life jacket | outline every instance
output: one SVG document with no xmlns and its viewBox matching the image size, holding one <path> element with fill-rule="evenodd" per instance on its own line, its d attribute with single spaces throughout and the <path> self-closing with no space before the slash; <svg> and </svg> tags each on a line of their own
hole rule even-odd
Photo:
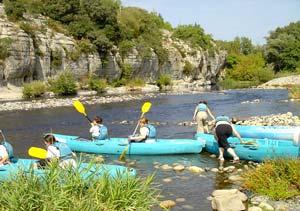
<svg viewBox="0 0 300 211">
<path fill-rule="evenodd" d="M 72 155 L 72 150 L 64 143 L 59 142 L 55 142 L 53 145 L 58 148 L 58 149 L 60 153 L 60 157 L 63 158 L 68 158 L 72 157 L 73 153 Z"/>
<path fill-rule="evenodd" d="M 10 159 L 14 158 L 14 154 L 12 145 L 9 143 L 5 141 L 1 144 L 6 148 L 8 155 L 9 159 Z"/>
<path fill-rule="evenodd" d="M 149 133 L 148 138 L 155 138 L 156 136 L 156 129 L 153 125 L 149 124 L 147 124 L 147 128 L 149 129 Z"/>
<path fill-rule="evenodd" d="M 93 137 L 93 138 L 101 140 L 107 139 L 108 137 L 108 130 L 106 126 L 102 125 L 98 125 L 100 134 L 99 136 Z"/>
<path fill-rule="evenodd" d="M 216 120 L 216 123 L 221 121 L 225 121 L 229 123 L 231 122 L 230 118 L 227 116 L 221 115 L 223 116 L 220 116 L 216 117 L 215 122 Z"/>
<path fill-rule="evenodd" d="M 201 111 L 207 111 L 207 105 L 203 103 L 199 103 L 201 104 L 198 104 L 197 108 L 198 106 L 198 112 Z"/>
</svg>

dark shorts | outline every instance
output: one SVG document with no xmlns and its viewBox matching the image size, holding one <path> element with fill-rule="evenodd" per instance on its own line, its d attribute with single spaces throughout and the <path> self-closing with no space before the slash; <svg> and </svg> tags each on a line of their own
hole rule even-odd
<svg viewBox="0 0 300 211">
<path fill-rule="evenodd" d="M 232 134 L 232 129 L 231 125 L 225 124 L 221 124 L 216 127 L 216 135 L 218 139 L 218 143 L 219 147 L 225 148 L 223 149 L 226 150 L 231 147 L 230 146 L 227 140 Z"/>
</svg>

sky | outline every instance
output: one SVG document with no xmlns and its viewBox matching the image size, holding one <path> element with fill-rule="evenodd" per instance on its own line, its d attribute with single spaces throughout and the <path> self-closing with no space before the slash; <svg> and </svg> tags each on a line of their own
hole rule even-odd
<svg viewBox="0 0 300 211">
<path fill-rule="evenodd" d="M 232 41 L 236 36 L 250 38 L 255 45 L 259 44 L 261 45 L 266 43 L 265 37 L 269 36 L 269 32 L 274 30 L 278 27 L 285 26 L 292 22 L 300 21 L 300 0 L 121 0 L 123 6 L 135 6 L 159 13 L 165 21 L 169 22 L 174 27 L 180 25 L 193 24 L 198 23 L 205 31 L 205 33 L 212 35 L 214 39 Z"/>
</svg>

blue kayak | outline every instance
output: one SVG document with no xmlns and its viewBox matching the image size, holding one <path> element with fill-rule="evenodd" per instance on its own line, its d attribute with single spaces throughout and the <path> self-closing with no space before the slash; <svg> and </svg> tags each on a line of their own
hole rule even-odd
<svg viewBox="0 0 300 211">
<path fill-rule="evenodd" d="M 28 159 L 12 158 L 9 164 L 1 165 L 0 168 L 0 181 L 5 181 L 13 178 L 21 172 L 26 175 L 26 173 L 29 177 L 32 173 L 36 176 L 40 178 L 47 174 L 49 170 L 45 169 L 36 169 L 32 170 L 34 165 L 38 160 L 34 159 Z M 122 166 L 117 165 L 95 164 L 84 163 L 80 163 L 78 167 L 77 167 L 80 174 L 83 179 L 93 176 L 93 177 L 100 178 L 103 174 L 107 174 L 113 178 L 117 178 L 119 174 L 123 174 L 124 177 L 129 176 L 136 176 L 136 170 Z"/>
<path fill-rule="evenodd" d="M 273 159 L 278 157 L 283 158 L 288 158 L 286 157 L 295 158 L 299 158 L 299 147 L 295 146 L 292 141 L 285 140 L 265 139 L 259 139 L 243 138 L 245 142 L 250 142 L 254 143 L 250 145 L 240 143 L 239 139 L 235 137 L 229 137 L 228 141 L 240 159 L 245 160 L 259 161 L 260 162 L 267 159 Z M 196 136 L 196 139 L 203 142 L 203 146 L 205 151 L 218 155 L 219 153 L 218 149 L 218 145 L 213 135 L 209 134 L 202 134 L 198 133 Z M 227 153 L 225 153 L 225 157 L 232 157 Z"/>
<path fill-rule="evenodd" d="M 274 139 L 285 140 L 295 140 L 295 141 L 299 140 L 300 128 L 300 126 L 262 126 L 242 125 L 233 125 L 242 137 L 253 138 L 263 139 L 264 138 Z"/>
<path fill-rule="evenodd" d="M 126 154 L 139 155 L 156 155 L 177 154 L 200 153 L 202 150 L 202 143 L 194 139 L 150 139 L 143 143 L 131 143 L 129 148 Z M 82 138 L 78 136 L 74 136 L 58 134 L 53 134 L 58 142 L 62 142 L 66 144 L 70 147 L 72 151 L 78 152 L 82 152 L 96 154 L 121 154 L 128 145 L 128 138 L 111 138 L 103 140 L 98 140 L 90 141 L 92 140 Z"/>
</svg>

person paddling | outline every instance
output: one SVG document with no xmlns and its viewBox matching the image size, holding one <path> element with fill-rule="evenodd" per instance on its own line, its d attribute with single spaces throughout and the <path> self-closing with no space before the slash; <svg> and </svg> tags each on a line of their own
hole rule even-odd
<svg viewBox="0 0 300 211">
<path fill-rule="evenodd" d="M 129 136 L 129 141 L 132 142 L 147 142 L 145 141 L 149 138 L 154 139 L 156 135 L 156 130 L 153 125 L 150 125 L 147 118 L 144 117 L 140 119 L 139 122 L 140 129 L 139 134 L 138 136 Z"/>
<path fill-rule="evenodd" d="M 95 116 L 92 121 L 91 123 L 91 127 L 89 131 L 91 134 L 92 135 L 92 139 L 103 140 L 108 138 L 108 131 L 107 127 L 102 124 L 102 118 L 99 116 Z"/>
</svg>

